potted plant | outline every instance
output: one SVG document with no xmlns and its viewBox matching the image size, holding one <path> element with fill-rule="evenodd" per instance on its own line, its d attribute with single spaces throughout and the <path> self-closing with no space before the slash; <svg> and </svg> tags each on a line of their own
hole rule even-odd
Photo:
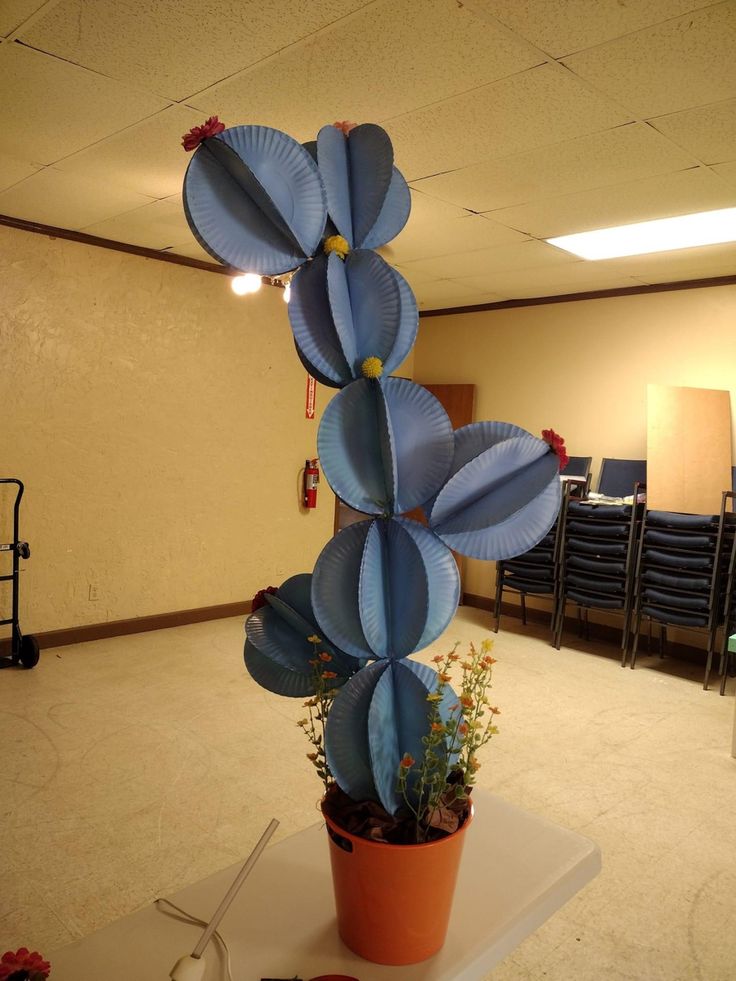
<svg viewBox="0 0 736 981">
<path fill-rule="evenodd" d="M 412 349 L 418 326 L 417 304 L 407 282 L 375 250 L 399 233 L 410 213 L 410 191 L 394 164 L 390 138 L 379 126 L 342 123 L 322 127 L 315 142 L 303 146 L 277 130 L 259 126 L 224 127 L 215 117 L 183 138 L 185 149 L 196 149 L 184 181 L 184 209 L 196 238 L 214 257 L 237 268 L 275 277 L 292 271 L 289 319 L 300 359 L 314 378 L 339 391 L 325 409 L 318 433 L 318 454 L 329 485 L 344 502 L 368 516 L 328 541 L 312 571 L 258 593 L 246 625 L 245 664 L 255 680 L 273 692 L 304 699 L 307 714 L 300 722 L 313 744 L 309 755 L 325 785 L 323 809 L 328 827 L 340 932 L 346 943 L 363 956 L 385 963 L 410 963 L 431 956 L 443 943 L 462 843 L 472 815 L 469 799 L 479 748 L 494 734 L 496 709 L 488 702 L 492 660 L 486 643 L 461 657 L 455 649 L 431 667 L 410 657 L 436 640 L 454 617 L 461 591 L 453 551 L 480 559 L 506 559 L 538 544 L 556 520 L 560 502 L 559 469 L 565 446 L 556 434 L 540 439 L 509 423 L 479 422 L 454 431 L 443 406 L 424 387 L 391 375 Z M 442 887 L 433 863 L 437 854 L 447 869 Z M 421 506 L 427 525 L 403 515 Z M 460 669 L 457 692 L 450 687 L 454 667 Z"/>
</svg>

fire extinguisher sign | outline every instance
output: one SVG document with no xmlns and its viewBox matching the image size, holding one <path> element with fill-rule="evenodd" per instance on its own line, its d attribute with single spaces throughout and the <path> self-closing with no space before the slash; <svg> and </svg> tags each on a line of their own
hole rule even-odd
<svg viewBox="0 0 736 981">
<path fill-rule="evenodd" d="M 316 382 L 315 378 L 308 374 L 307 377 L 306 393 L 305 416 L 308 419 L 315 419 L 316 388 Z"/>
</svg>

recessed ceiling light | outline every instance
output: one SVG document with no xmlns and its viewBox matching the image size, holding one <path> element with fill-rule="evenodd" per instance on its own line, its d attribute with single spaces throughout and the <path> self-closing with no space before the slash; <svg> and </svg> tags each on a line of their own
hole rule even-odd
<svg viewBox="0 0 736 981">
<path fill-rule="evenodd" d="M 546 239 L 549 243 L 587 260 L 596 260 L 675 250 L 686 248 L 736 241 L 736 208 L 729 208 L 619 226 L 562 236 Z"/>
</svg>

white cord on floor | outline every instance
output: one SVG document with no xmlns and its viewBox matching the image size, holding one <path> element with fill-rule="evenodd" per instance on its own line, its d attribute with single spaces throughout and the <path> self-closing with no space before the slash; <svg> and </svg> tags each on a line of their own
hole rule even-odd
<svg viewBox="0 0 736 981">
<path fill-rule="evenodd" d="M 165 914 L 170 916 L 174 915 L 167 910 L 160 907 L 159 904 L 165 904 L 170 907 L 183 917 L 186 921 L 207 928 L 208 922 L 192 915 L 179 907 L 169 900 L 165 898 L 159 897 L 154 900 L 154 904 Z M 213 935 L 220 944 L 225 954 L 227 975 L 228 981 L 233 981 L 230 952 L 226 942 L 219 932 L 215 929 Z"/>
</svg>

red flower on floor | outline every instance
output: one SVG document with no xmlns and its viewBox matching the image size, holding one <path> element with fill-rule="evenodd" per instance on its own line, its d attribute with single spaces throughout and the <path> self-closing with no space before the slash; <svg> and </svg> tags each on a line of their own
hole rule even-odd
<svg viewBox="0 0 736 981">
<path fill-rule="evenodd" d="M 559 467 L 561 472 L 567 466 L 569 459 L 566 450 L 564 438 L 558 434 L 552 429 L 544 429 L 541 435 L 543 440 L 549 444 L 552 450 L 559 458 Z"/>
<path fill-rule="evenodd" d="M 270 586 L 258 591 L 253 598 L 251 608 L 251 613 L 262 607 L 267 605 L 266 594 L 275 595 L 278 593 L 278 587 Z"/>
<path fill-rule="evenodd" d="M 50 968 L 50 963 L 43 959 L 42 955 L 36 951 L 30 952 L 28 948 L 22 947 L 15 952 L 7 951 L 0 960 L 0 981 L 44 981 L 49 976 Z"/>
<path fill-rule="evenodd" d="M 188 152 L 195 150 L 205 139 L 216 135 L 224 131 L 225 125 L 219 120 L 217 116 L 211 116 L 203 125 L 193 127 L 189 132 L 183 135 L 182 140 L 182 146 Z"/>
</svg>

